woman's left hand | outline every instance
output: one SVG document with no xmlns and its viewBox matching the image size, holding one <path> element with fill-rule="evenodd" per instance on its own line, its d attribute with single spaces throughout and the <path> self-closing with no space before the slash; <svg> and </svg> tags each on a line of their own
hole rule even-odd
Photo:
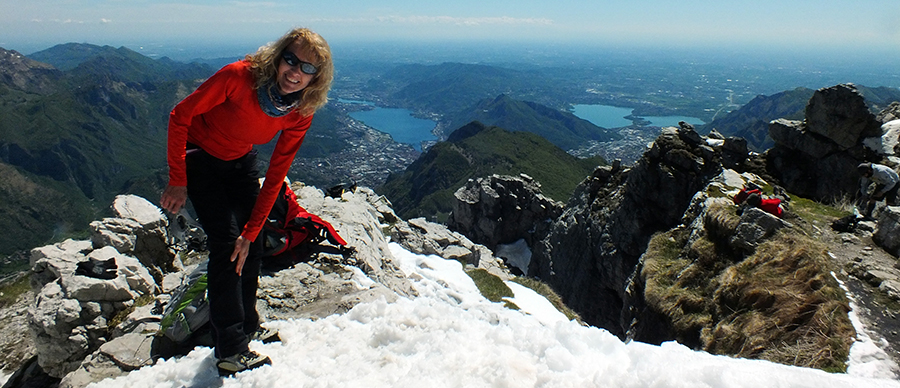
<svg viewBox="0 0 900 388">
<path fill-rule="evenodd" d="M 239 236 L 235 242 L 235 247 L 230 259 L 231 262 L 235 262 L 237 259 L 235 270 L 238 275 L 241 276 L 242 270 L 243 267 L 248 255 L 251 241 Z"/>
</svg>

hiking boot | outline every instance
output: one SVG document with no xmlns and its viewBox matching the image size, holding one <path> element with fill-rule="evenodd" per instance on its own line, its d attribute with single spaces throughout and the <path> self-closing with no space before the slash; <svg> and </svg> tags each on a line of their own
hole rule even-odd
<svg viewBox="0 0 900 388">
<path fill-rule="evenodd" d="M 261 326 L 255 332 L 250 335 L 250 339 L 251 341 L 255 340 L 260 341 L 264 344 L 267 344 L 275 342 L 282 342 L 278 332 L 275 330 L 271 330 Z"/>
<path fill-rule="evenodd" d="M 229 357 L 218 359 L 216 365 L 220 376 L 229 376 L 234 374 L 240 372 L 257 368 L 263 365 L 271 364 L 271 359 L 264 355 L 262 355 L 250 350 L 247 350 L 243 352 Z"/>
</svg>

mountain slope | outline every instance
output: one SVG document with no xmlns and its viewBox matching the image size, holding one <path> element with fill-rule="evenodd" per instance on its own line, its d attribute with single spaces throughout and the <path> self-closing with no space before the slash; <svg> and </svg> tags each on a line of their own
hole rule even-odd
<svg viewBox="0 0 900 388">
<path fill-rule="evenodd" d="M 601 158 L 577 159 L 536 134 L 525 132 L 510 132 L 499 127 L 488 127 L 478 122 L 473 122 L 455 131 L 447 141 L 436 144 L 407 168 L 403 173 L 392 175 L 377 191 L 390 199 L 396 211 L 404 218 L 427 216 L 445 217 L 451 210 L 452 194 L 469 179 L 494 174 L 515 175 L 526 173 L 542 184 L 544 194 L 558 201 L 566 201 L 575 186 L 591 173 L 596 166 L 605 162 Z"/>
<path fill-rule="evenodd" d="M 774 144 L 772 139 L 768 135 L 768 125 L 770 121 L 780 118 L 799 120 L 803 119 L 807 102 L 812 96 L 815 90 L 804 88 L 796 88 L 796 89 L 779 93 L 769 96 L 758 96 L 740 108 L 701 127 L 701 132 L 706 133 L 714 129 L 726 136 L 742 137 L 748 141 L 748 146 L 757 151 L 762 151 L 768 149 Z"/>
<path fill-rule="evenodd" d="M 47 64 L 11 55 L 0 55 L 0 66 L 4 75 L 0 81 L 0 160 L 4 165 L 0 175 L 6 184 L 0 187 L 0 213 L 13 216 L 0 218 L 0 226 L 14 237 L 0 241 L 0 253 L 8 254 L 17 249 L 24 249 L 60 236 L 61 231 L 85 231 L 89 219 L 106 210 L 95 203 L 108 203 L 114 195 L 127 191 L 138 182 L 138 194 L 152 198 L 158 196 L 158 179 L 146 179 L 164 170 L 166 131 L 168 112 L 174 104 L 197 86 L 196 78 L 208 76 L 212 71 L 205 67 L 174 65 L 164 61 L 155 61 L 127 49 L 105 49 L 86 51 L 96 56 L 75 59 L 81 62 L 68 71 L 62 72 Z M 22 198 L 23 192 L 46 193 Z M 79 45 L 72 47 L 83 48 L 96 46 Z M 26 80 L 25 87 L 17 80 Z"/>
<path fill-rule="evenodd" d="M 478 104 L 453 118 L 450 128 L 457 128 L 473 121 L 477 121 L 489 126 L 497 126 L 512 131 L 523 131 L 538 134 L 557 146 L 566 150 L 575 148 L 590 140 L 601 141 L 615 140 L 622 137 L 618 134 L 597 126 L 570 113 L 561 111 L 536 103 L 516 100 L 506 95 L 501 95 L 495 98 L 483 100 Z"/>
<path fill-rule="evenodd" d="M 15 51 L 0 48 L 0 63 L 4 64 L 0 68 L 0 96 L 3 96 L 2 100 L 8 100 L 12 92 L 42 95 L 56 90 L 57 84 L 62 75 L 60 71 L 48 64 L 33 60 Z"/>
</svg>

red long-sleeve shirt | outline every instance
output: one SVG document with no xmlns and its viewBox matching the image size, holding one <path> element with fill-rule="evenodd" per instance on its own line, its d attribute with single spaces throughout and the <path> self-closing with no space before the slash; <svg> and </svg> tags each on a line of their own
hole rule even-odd
<svg viewBox="0 0 900 388">
<path fill-rule="evenodd" d="M 214 157 L 224 160 L 234 160 L 248 153 L 254 144 L 267 144 L 280 131 L 280 135 L 270 161 L 265 180 L 250 217 L 242 232 L 244 239 L 254 241 L 275 201 L 281 185 L 311 123 L 312 115 L 305 116 L 295 111 L 281 117 L 269 117 L 260 107 L 249 62 L 244 60 L 227 65 L 211 77 L 175 107 L 170 114 L 168 130 L 168 144 L 169 184 L 173 186 L 186 186 L 185 149 L 187 141 L 195 144 Z"/>
</svg>

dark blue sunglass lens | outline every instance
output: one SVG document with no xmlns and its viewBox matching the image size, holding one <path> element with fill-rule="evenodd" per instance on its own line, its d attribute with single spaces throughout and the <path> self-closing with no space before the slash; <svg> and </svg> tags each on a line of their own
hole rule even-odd
<svg viewBox="0 0 900 388">
<path fill-rule="evenodd" d="M 282 58 L 289 66 L 294 67 L 300 66 L 300 70 L 306 74 L 313 75 L 317 73 L 317 67 L 311 63 L 302 61 L 295 55 L 291 52 L 286 50 L 282 54 Z"/>
<path fill-rule="evenodd" d="M 302 72 L 307 74 L 312 75 L 316 74 L 318 70 L 316 66 L 310 63 L 301 61 L 300 64 L 300 68 Z"/>
</svg>

